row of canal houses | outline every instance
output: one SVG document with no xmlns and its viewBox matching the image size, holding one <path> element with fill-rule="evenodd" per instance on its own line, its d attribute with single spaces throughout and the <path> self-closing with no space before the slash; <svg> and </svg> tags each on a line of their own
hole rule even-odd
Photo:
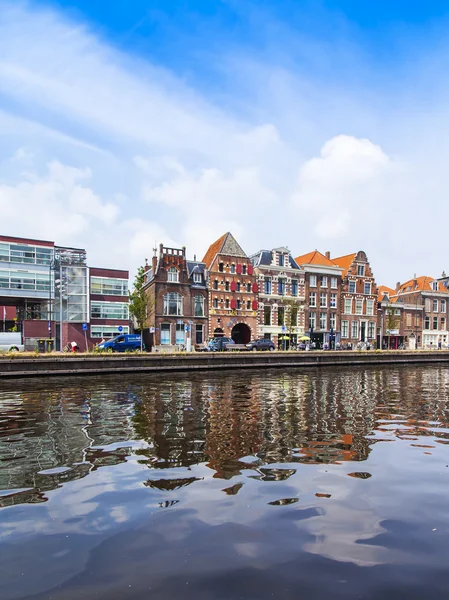
<svg viewBox="0 0 449 600">
<path fill-rule="evenodd" d="M 151 264 L 145 266 L 145 290 L 148 301 L 148 326 L 153 333 L 156 347 L 170 349 L 177 346 L 198 347 L 211 338 L 219 336 L 232 337 L 236 343 L 246 343 L 257 338 L 269 338 L 280 348 L 296 347 L 302 337 L 309 337 L 314 347 L 357 347 L 360 343 L 392 348 L 446 347 L 449 341 L 447 326 L 449 290 L 449 278 L 416 277 L 403 284 L 398 283 L 395 289 L 377 285 L 367 255 L 361 251 L 338 257 L 331 257 L 329 252 L 323 254 L 317 250 L 294 257 L 286 246 L 247 255 L 231 233 L 227 232 L 209 247 L 202 261 L 187 259 L 186 248 L 168 248 L 162 244 L 154 252 Z"/>
</svg>

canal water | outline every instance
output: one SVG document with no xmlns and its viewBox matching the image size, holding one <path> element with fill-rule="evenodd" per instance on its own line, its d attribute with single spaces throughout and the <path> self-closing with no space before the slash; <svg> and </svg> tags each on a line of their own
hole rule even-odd
<svg viewBox="0 0 449 600">
<path fill-rule="evenodd" d="M 205 373 L 17 381 L 0 383 L 0 599 L 5 600 L 26 598 L 59 600 L 85 599 L 300 599 L 448 599 L 449 590 L 449 368 L 412 367 Z"/>
</svg>

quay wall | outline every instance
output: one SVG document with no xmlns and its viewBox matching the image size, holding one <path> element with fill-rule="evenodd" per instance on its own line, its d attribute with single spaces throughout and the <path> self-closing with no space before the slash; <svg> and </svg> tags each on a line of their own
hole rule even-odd
<svg viewBox="0 0 449 600">
<path fill-rule="evenodd" d="M 121 373 L 140 373 L 145 372 L 162 373 L 188 371 L 219 370 L 231 370 L 249 368 L 305 368 L 335 366 L 391 365 L 445 364 L 449 366 L 449 351 L 388 351 L 364 352 L 334 351 L 290 352 L 206 353 L 168 355 L 164 354 L 132 355 L 119 354 L 113 355 L 90 355 L 12 358 L 4 358 L 0 360 L 0 381 L 40 376 L 60 376 L 91 375 Z"/>
</svg>

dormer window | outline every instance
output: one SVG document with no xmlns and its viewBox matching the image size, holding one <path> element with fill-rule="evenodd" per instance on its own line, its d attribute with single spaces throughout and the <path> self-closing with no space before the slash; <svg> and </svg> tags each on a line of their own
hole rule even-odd
<svg viewBox="0 0 449 600">
<path fill-rule="evenodd" d="M 283 254 L 279 254 L 279 266 L 284 266 L 284 256 Z"/>
<path fill-rule="evenodd" d="M 433 291 L 438 291 L 438 283 L 437 281 L 433 281 L 432 283 L 432 287 Z"/>
<path fill-rule="evenodd" d="M 193 273 L 193 282 L 197 284 L 201 284 L 202 282 L 202 278 L 201 273 L 195 273 L 197 272 Z"/>
<path fill-rule="evenodd" d="M 168 282 L 178 282 L 179 280 L 179 274 L 178 270 L 174 267 L 170 267 L 168 270 Z"/>
</svg>

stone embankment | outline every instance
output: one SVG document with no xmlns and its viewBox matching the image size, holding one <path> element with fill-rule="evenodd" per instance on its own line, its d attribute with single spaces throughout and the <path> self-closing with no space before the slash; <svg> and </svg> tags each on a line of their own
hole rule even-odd
<svg viewBox="0 0 449 600">
<path fill-rule="evenodd" d="M 337 351 L 313 351 L 309 352 L 205 353 L 168 355 L 164 354 L 146 354 L 132 355 L 122 354 L 62 356 L 1 358 L 0 363 L 0 381 L 9 379 L 42 376 L 59 376 L 94 375 L 124 373 L 141 373 L 145 372 L 166 374 L 170 372 L 214 370 L 225 370 L 271 368 L 310 368 L 332 366 L 397 365 L 426 364 L 445 364 L 449 366 L 449 351 L 383 351 L 361 352 Z"/>
</svg>

